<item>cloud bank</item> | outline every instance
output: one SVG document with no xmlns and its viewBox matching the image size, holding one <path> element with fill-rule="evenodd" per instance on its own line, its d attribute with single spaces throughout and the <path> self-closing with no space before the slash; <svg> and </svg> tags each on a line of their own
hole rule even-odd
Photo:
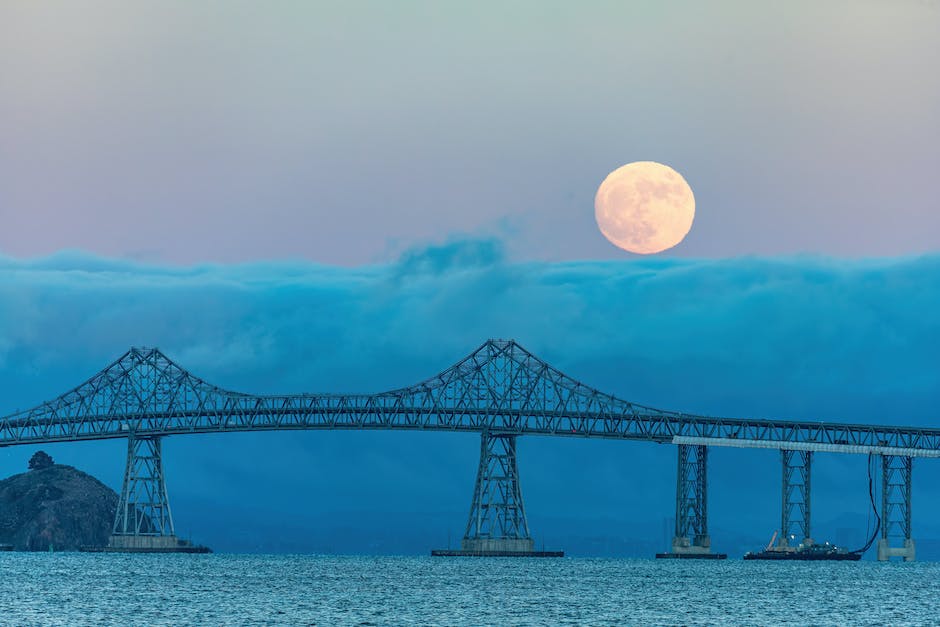
<svg viewBox="0 0 940 627">
<path fill-rule="evenodd" d="M 621 262 L 508 263 L 497 240 L 458 240 L 405 253 L 396 263 L 349 269 L 302 262 L 163 267 L 69 253 L 33 260 L 0 259 L 0 375 L 14 383 L 0 412 L 35 400 L 19 394 L 49 380 L 46 371 L 72 371 L 74 384 L 132 345 L 157 345 L 189 369 L 222 384 L 258 392 L 319 391 L 373 391 L 409 384 L 443 369 L 489 337 L 510 337 L 577 377 L 635 401 L 692 411 L 887 422 L 931 422 L 939 396 L 935 347 L 940 345 L 940 256 L 863 260 L 843 260 L 809 257 L 707 260 L 643 259 Z"/>
<path fill-rule="evenodd" d="M 0 257 L 0 415 L 52 398 L 93 374 L 132 345 L 155 345 L 198 376 L 231 389 L 260 393 L 378 391 L 414 383 L 449 366 L 489 337 L 511 337 L 574 377 L 627 399 L 658 407 L 710 414 L 939 426 L 940 256 L 851 260 L 809 257 L 702 260 L 651 258 L 620 262 L 508 263 L 498 241 L 465 239 L 407 252 L 396 263 L 344 269 L 305 262 L 162 267 L 68 252 L 31 261 Z M 476 465 L 477 443 L 473 437 L 447 434 L 321 432 L 179 437 L 164 447 L 177 521 L 220 550 L 370 551 L 420 553 L 462 532 Z M 623 545 L 630 536 L 660 542 L 663 516 L 672 516 L 675 459 L 670 447 L 530 437 L 519 446 L 528 509 L 533 532 L 576 553 L 649 554 L 651 544 Z M 779 518 L 779 460 L 768 452 L 716 451 L 712 458 L 711 517 L 717 544 L 756 530 L 757 536 L 740 541 L 756 545 Z M 828 455 L 817 462 L 815 517 L 822 526 L 849 511 L 855 518 L 828 525 L 863 535 L 867 498 L 863 459 Z M 117 441 L 44 447 L 60 460 L 80 466 L 119 488 L 124 446 Z M 926 525 L 935 497 L 926 462 L 916 477 L 917 525 Z M 33 447 L 12 447 L 0 452 L 0 472 L 22 471 Z M 292 520 L 293 532 L 272 524 L 282 515 Z"/>
</svg>

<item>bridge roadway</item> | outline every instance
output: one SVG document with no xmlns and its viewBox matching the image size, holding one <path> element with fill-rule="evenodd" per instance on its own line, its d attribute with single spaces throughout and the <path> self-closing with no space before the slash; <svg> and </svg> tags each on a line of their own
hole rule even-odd
<svg viewBox="0 0 940 627">
<path fill-rule="evenodd" d="M 686 448 L 704 460 L 706 446 L 773 448 L 789 451 L 875 454 L 887 459 L 940 456 L 940 429 L 767 419 L 708 417 L 651 408 L 615 398 L 569 377 L 510 340 L 489 340 L 468 356 L 435 377 L 406 388 L 374 394 L 249 395 L 218 388 L 193 375 L 155 349 L 134 348 L 92 378 L 62 396 L 0 419 L 0 446 L 120 438 L 128 438 L 128 471 L 146 457 L 156 457 L 159 468 L 148 470 L 162 482 L 159 438 L 177 434 L 302 429 L 389 429 L 481 432 L 481 464 L 476 492 L 489 490 L 499 474 L 483 467 L 494 459 L 515 486 L 500 486 L 516 492 L 515 442 L 519 435 L 573 436 L 672 443 L 680 447 L 680 474 Z M 471 520 L 466 537 L 496 537 L 489 532 L 529 535 L 519 493 L 515 524 L 526 528 L 484 530 Z M 133 491 L 155 486 L 135 486 L 128 475 L 122 497 L 126 516 L 137 517 Z M 484 502 L 487 494 L 477 494 L 473 505 L 505 515 L 509 510 Z M 691 470 L 687 481 L 705 484 L 703 460 L 701 480 Z M 131 522 L 146 529 L 154 527 L 154 521 Z M 693 525 L 705 512 L 691 511 Z M 158 498 L 150 506 L 170 508 Z M 705 509 L 692 502 L 689 510 Z"/>
<path fill-rule="evenodd" d="M 940 456 L 940 429 L 805 421 L 709 417 L 654 409 L 619 399 L 573 380 L 526 351 L 515 342 L 490 340 L 462 361 L 433 378 L 407 388 L 375 394 L 250 395 L 219 389 L 187 372 L 155 349 L 132 349 L 98 375 L 56 399 L 0 419 L 0 446 L 128 437 L 129 430 L 140 436 L 160 436 L 189 433 L 301 429 L 414 429 L 573 436 L 667 442 L 685 438 L 708 438 L 714 445 L 789 448 L 794 444 L 824 445 L 828 452 L 869 453 L 868 447 L 911 456 Z"/>
</svg>

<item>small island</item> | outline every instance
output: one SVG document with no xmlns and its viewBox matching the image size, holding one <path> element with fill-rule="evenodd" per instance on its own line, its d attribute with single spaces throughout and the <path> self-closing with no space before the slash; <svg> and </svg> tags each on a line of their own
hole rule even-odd
<svg viewBox="0 0 940 627">
<path fill-rule="evenodd" d="M 27 472 L 0 480 L 0 547 L 4 550 L 29 551 L 74 551 L 88 547 L 106 547 L 109 541 L 119 498 L 116 492 L 92 476 L 71 466 L 54 463 L 52 457 L 43 451 L 38 451 L 29 460 Z"/>
</svg>

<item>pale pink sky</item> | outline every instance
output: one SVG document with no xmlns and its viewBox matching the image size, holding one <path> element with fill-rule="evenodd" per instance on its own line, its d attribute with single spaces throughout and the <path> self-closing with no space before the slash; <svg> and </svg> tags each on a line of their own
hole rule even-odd
<svg viewBox="0 0 940 627">
<path fill-rule="evenodd" d="M 173 263 L 300 257 L 328 263 L 357 264 L 388 260 L 407 247 L 460 233 L 501 236 L 514 259 L 623 258 L 599 233 L 593 219 L 593 193 L 609 171 L 632 160 L 657 160 L 682 172 L 696 193 L 697 213 L 690 235 L 671 255 L 718 256 L 807 252 L 837 255 L 897 255 L 940 249 L 940 5 L 936 2 L 874 0 L 770 3 L 733 2 L 475 3 L 470 7 L 436 3 L 356 4 L 189 3 L 181 1 L 152 3 L 90 2 L 54 6 L 30 2 L 0 4 L 0 254 L 33 257 L 66 248 Z"/>
</svg>

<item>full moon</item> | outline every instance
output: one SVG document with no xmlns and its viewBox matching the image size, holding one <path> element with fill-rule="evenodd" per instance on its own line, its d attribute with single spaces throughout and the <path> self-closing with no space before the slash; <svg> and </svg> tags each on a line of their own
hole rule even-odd
<svg viewBox="0 0 940 627">
<path fill-rule="evenodd" d="M 653 254 L 669 249 L 681 242 L 690 230 L 695 215 L 695 201 L 691 188 L 681 175 L 670 167 L 659 163 L 646 161 L 627 164 L 611 172 L 599 186 L 595 199 L 595 216 L 600 230 L 609 241 L 620 248 L 637 254 Z"/>
</svg>

